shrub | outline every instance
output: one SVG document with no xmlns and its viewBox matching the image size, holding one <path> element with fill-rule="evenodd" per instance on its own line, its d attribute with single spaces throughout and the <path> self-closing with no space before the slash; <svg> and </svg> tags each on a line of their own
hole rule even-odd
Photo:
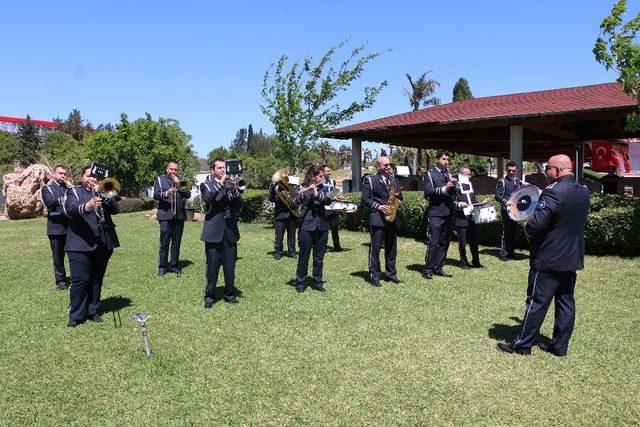
<svg viewBox="0 0 640 427">
<path fill-rule="evenodd" d="M 268 191 L 264 190 L 248 190 L 243 193 L 243 205 L 239 213 L 239 220 L 243 222 L 260 222 L 269 223 L 273 221 L 274 205 L 268 199 Z"/>
<path fill-rule="evenodd" d="M 151 198 L 143 198 L 145 199 L 137 198 L 123 198 L 118 202 L 122 213 L 136 212 L 141 211 L 149 210 L 153 209 L 154 204 L 154 200 Z"/>
</svg>

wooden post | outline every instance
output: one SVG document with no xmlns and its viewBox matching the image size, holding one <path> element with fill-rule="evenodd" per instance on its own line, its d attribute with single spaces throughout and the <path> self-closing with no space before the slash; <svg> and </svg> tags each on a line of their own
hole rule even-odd
<svg viewBox="0 0 640 427">
<path fill-rule="evenodd" d="M 519 125 L 520 126 L 510 126 L 510 160 L 515 162 L 517 167 L 516 175 L 521 179 L 523 175 L 523 126 Z"/>
<path fill-rule="evenodd" d="M 352 138 L 352 191 L 356 192 L 360 191 L 361 173 L 362 145 L 362 138 Z"/>
</svg>

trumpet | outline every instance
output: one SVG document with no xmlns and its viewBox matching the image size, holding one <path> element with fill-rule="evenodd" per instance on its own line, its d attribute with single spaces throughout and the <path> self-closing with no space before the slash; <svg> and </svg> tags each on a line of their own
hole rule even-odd
<svg viewBox="0 0 640 427">
<path fill-rule="evenodd" d="M 116 196 L 120 192 L 121 188 L 120 184 L 118 180 L 114 178 L 106 178 L 99 182 L 98 191 L 100 197 L 105 198 L 112 198 Z"/>
<path fill-rule="evenodd" d="M 242 192 L 242 191 L 246 190 L 247 186 L 247 181 L 244 179 L 236 175 L 232 175 L 228 176 L 227 181 L 228 182 L 230 187 L 237 189 L 237 190 Z"/>
<path fill-rule="evenodd" d="M 180 192 L 185 192 L 189 191 L 192 187 L 192 184 L 190 180 L 186 178 L 181 178 L 176 185 L 177 190 Z"/>
</svg>

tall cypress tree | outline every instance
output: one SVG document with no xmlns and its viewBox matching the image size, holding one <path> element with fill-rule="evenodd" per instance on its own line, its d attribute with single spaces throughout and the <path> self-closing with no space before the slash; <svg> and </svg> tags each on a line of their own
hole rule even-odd
<svg viewBox="0 0 640 427">
<path fill-rule="evenodd" d="M 27 166 L 36 162 L 38 150 L 40 149 L 41 142 L 39 134 L 40 129 L 31 119 L 29 115 L 26 116 L 26 121 L 18 125 L 18 139 L 20 146 L 17 159 L 22 166 Z"/>
<path fill-rule="evenodd" d="M 462 101 L 462 100 L 474 98 L 468 83 L 468 81 L 461 76 L 454 86 L 453 91 L 453 97 L 452 101 L 455 102 Z"/>
</svg>

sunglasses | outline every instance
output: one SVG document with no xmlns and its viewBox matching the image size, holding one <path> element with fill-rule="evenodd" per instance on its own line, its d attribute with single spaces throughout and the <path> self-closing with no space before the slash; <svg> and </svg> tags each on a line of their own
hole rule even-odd
<svg viewBox="0 0 640 427">
<path fill-rule="evenodd" d="M 549 171 L 552 167 L 553 168 L 557 169 L 558 172 L 562 171 L 565 168 L 561 168 L 556 166 L 549 165 L 546 165 L 545 170 L 545 172 Z"/>
</svg>

